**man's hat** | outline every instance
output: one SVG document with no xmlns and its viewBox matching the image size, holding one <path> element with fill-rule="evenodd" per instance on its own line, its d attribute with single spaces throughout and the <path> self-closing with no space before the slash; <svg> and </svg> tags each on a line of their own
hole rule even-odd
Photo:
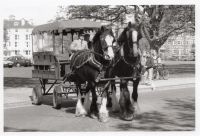
<svg viewBox="0 0 200 136">
<path fill-rule="evenodd" d="M 79 36 L 84 36 L 85 34 L 84 33 L 80 33 Z"/>
</svg>

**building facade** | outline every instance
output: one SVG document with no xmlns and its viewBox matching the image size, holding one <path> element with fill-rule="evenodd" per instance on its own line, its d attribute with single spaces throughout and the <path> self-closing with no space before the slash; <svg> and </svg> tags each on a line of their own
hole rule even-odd
<svg viewBox="0 0 200 136">
<path fill-rule="evenodd" d="M 32 59 L 32 39 L 31 35 L 33 27 L 33 24 L 30 22 L 24 19 L 18 20 L 15 19 L 14 16 L 11 16 L 8 20 L 4 20 L 4 52 L 4 56 L 7 57 L 13 56 L 20 55 L 24 56 L 25 58 Z"/>
<path fill-rule="evenodd" d="M 170 59 L 172 58 L 178 60 L 189 60 L 193 59 L 194 55 L 192 52 L 194 44 L 195 44 L 195 37 L 193 33 L 182 33 L 182 34 L 175 36 L 169 37 L 167 41 L 165 43 L 160 49 L 160 53 L 162 58 L 165 59 Z"/>
</svg>

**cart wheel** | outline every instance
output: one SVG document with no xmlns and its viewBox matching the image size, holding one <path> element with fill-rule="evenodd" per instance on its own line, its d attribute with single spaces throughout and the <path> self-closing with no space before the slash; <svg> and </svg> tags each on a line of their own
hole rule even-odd
<svg viewBox="0 0 200 136">
<path fill-rule="evenodd" d="M 61 86 L 55 86 L 54 90 L 53 91 L 53 108 L 58 109 L 62 108 L 61 107 L 62 97 L 62 93 L 61 95 L 62 91 L 62 90 Z"/>
<path fill-rule="evenodd" d="M 169 71 L 167 70 L 163 70 L 163 78 L 164 80 L 168 80 L 169 78 Z"/>
<path fill-rule="evenodd" d="M 32 104 L 37 105 L 41 105 L 42 101 L 42 90 L 41 86 L 37 86 L 33 88 L 32 93 Z"/>
</svg>

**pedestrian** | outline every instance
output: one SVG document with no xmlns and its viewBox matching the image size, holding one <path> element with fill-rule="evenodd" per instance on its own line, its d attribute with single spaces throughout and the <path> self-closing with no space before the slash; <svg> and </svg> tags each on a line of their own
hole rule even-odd
<svg viewBox="0 0 200 136">
<path fill-rule="evenodd" d="M 141 52 L 141 61 L 140 59 L 142 67 L 141 74 L 141 83 L 144 84 L 145 84 L 146 80 L 146 74 L 145 76 L 146 68 L 147 54 L 147 52 L 150 52 L 150 45 L 148 41 L 145 37 L 144 37 L 140 39 L 139 42 L 139 48 Z"/>
<path fill-rule="evenodd" d="M 144 75 L 145 75 L 146 79 L 145 81 L 146 85 L 150 85 L 152 88 L 152 90 L 155 90 L 155 86 L 153 82 L 153 74 L 154 60 L 152 54 L 149 52 L 147 52 L 146 64 L 145 69 L 146 67 L 146 71 Z"/>
<path fill-rule="evenodd" d="M 162 70 L 162 61 L 160 55 L 158 55 L 157 60 L 158 74 L 159 75 L 158 78 L 161 79 L 162 75 L 163 77 Z"/>
</svg>

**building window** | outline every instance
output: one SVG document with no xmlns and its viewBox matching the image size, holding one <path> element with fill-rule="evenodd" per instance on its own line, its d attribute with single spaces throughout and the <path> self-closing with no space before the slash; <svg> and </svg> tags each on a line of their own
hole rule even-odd
<svg viewBox="0 0 200 136">
<path fill-rule="evenodd" d="M 30 43 L 26 42 L 27 47 L 30 45 L 28 44 Z"/>
<path fill-rule="evenodd" d="M 26 52 L 26 55 L 28 55 L 28 50 L 24 51 Z"/>
<path fill-rule="evenodd" d="M 20 24 L 18 22 L 14 22 L 14 26 L 18 26 Z"/>
<path fill-rule="evenodd" d="M 15 34 L 15 40 L 19 39 L 18 38 L 17 34 L 16 36 Z"/>
<path fill-rule="evenodd" d="M 17 42 L 15 42 L 15 47 L 17 47 Z"/>
<path fill-rule="evenodd" d="M 29 56 L 31 54 L 30 51 L 31 53 L 30 49 L 28 52 L 29 52 Z"/>
<path fill-rule="evenodd" d="M 172 52 L 176 55 L 178 55 L 179 54 L 179 50 L 175 50 Z"/>
<path fill-rule="evenodd" d="M 19 50 L 15 50 L 15 55 L 19 55 L 20 51 Z"/>
<path fill-rule="evenodd" d="M 182 43 L 179 41 L 177 41 L 177 44 L 180 45 Z"/>
<path fill-rule="evenodd" d="M 26 40 L 28 40 L 28 35 L 26 35 Z"/>
</svg>

